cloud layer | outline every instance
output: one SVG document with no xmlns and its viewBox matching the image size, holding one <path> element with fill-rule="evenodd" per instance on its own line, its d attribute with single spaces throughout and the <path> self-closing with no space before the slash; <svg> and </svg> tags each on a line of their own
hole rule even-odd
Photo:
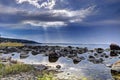
<svg viewBox="0 0 120 80">
<path fill-rule="evenodd" d="M 70 23 L 78 23 L 84 21 L 82 20 L 86 18 L 86 17 L 91 15 L 92 14 L 93 14 L 95 6 L 91 6 L 87 8 L 85 8 L 78 10 L 61 9 L 58 10 L 58 9 L 47 10 L 41 11 L 34 11 L 36 12 L 31 11 L 27 11 L 23 9 L 18 9 L 10 7 L 5 7 L 7 6 L 0 5 L 0 9 L 2 9 L 2 11 L 0 11 L 0 23 L 3 24 L 17 24 L 15 25 L 20 24 L 29 24 L 33 26 L 48 27 L 64 26 L 66 26 Z"/>
<path fill-rule="evenodd" d="M 38 8 L 42 8 L 53 9 L 54 5 L 55 7 L 56 0 L 16 0 L 18 4 L 22 4 L 22 3 L 26 2 Z"/>
</svg>

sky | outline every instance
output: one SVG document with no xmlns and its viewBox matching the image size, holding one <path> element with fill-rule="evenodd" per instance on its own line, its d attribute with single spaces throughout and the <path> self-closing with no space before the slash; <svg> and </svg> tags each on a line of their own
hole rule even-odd
<svg viewBox="0 0 120 80">
<path fill-rule="evenodd" d="M 120 44 L 120 0 L 0 0 L 0 34 L 4 37 L 14 38 L 21 39 L 26 39 L 36 41 L 42 43 L 61 43 L 90 44 L 106 44 L 115 43 Z"/>
</svg>

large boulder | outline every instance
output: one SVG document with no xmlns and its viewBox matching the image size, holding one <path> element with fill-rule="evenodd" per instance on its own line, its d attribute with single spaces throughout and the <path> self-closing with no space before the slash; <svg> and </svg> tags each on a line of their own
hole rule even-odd
<svg viewBox="0 0 120 80">
<path fill-rule="evenodd" d="M 114 80 L 120 80 L 120 60 L 118 61 L 112 65 L 111 74 Z"/>
<path fill-rule="evenodd" d="M 59 54 L 58 54 L 54 52 L 52 53 L 50 53 L 48 57 L 49 62 L 56 62 L 59 58 L 60 57 Z"/>
<path fill-rule="evenodd" d="M 120 60 L 116 62 L 112 65 L 112 70 L 115 71 L 120 72 Z"/>
<path fill-rule="evenodd" d="M 120 46 L 116 44 L 111 44 L 110 47 L 111 50 L 120 50 Z"/>
<path fill-rule="evenodd" d="M 111 44 L 110 47 L 111 53 L 110 51 L 110 56 L 118 56 L 118 53 L 120 53 L 119 50 L 120 52 L 120 46 L 116 44 Z"/>
</svg>

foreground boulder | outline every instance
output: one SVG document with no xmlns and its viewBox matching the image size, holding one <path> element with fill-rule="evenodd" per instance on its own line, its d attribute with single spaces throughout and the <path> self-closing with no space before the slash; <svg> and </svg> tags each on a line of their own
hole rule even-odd
<svg viewBox="0 0 120 80">
<path fill-rule="evenodd" d="M 114 79 L 115 80 L 120 80 L 120 60 L 118 61 L 112 65 L 111 74 Z"/>
<path fill-rule="evenodd" d="M 116 72 L 120 72 L 120 60 L 116 62 L 112 65 L 112 70 Z"/>
</svg>

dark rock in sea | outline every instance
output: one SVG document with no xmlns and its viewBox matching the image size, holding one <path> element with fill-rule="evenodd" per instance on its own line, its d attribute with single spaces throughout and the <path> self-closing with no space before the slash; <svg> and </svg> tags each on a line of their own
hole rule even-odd
<svg viewBox="0 0 120 80">
<path fill-rule="evenodd" d="M 95 51 L 93 50 L 89 50 L 89 52 L 93 53 Z"/>
<path fill-rule="evenodd" d="M 90 54 L 89 59 L 95 59 L 95 57 L 91 55 Z"/>
<path fill-rule="evenodd" d="M 101 52 L 100 57 L 105 57 L 106 55 L 106 53 L 102 53 Z"/>
<path fill-rule="evenodd" d="M 20 59 L 23 59 L 29 57 L 28 52 L 24 52 L 26 51 L 20 53 Z"/>
<path fill-rule="evenodd" d="M 97 48 L 96 51 L 98 53 L 103 53 L 104 51 L 105 50 L 101 48 Z"/>
<path fill-rule="evenodd" d="M 67 56 L 68 58 L 72 58 L 78 55 L 77 54 L 77 53 L 72 54 L 68 53 Z"/>
<path fill-rule="evenodd" d="M 61 65 L 57 65 L 56 68 L 59 69 L 61 68 Z"/>
<path fill-rule="evenodd" d="M 104 60 L 101 58 L 97 59 L 96 59 L 89 61 L 92 62 L 95 64 L 98 64 L 103 63 Z"/>
<path fill-rule="evenodd" d="M 16 54 L 11 54 L 13 56 Z"/>
<path fill-rule="evenodd" d="M 120 46 L 116 44 L 111 44 L 110 47 L 111 50 L 120 50 Z"/>
<path fill-rule="evenodd" d="M 51 53 L 50 53 L 48 58 L 49 62 L 56 62 L 59 58 L 60 57 L 57 53 L 53 52 Z"/>
<path fill-rule="evenodd" d="M 110 47 L 111 52 L 110 50 L 110 56 L 118 56 L 118 55 L 120 52 L 119 53 L 120 49 L 120 46 L 116 44 L 111 44 Z"/>
<path fill-rule="evenodd" d="M 82 56 L 78 57 L 82 60 L 85 60 L 85 57 Z"/>
<path fill-rule="evenodd" d="M 105 55 L 105 58 L 109 58 L 109 56 L 107 55 Z"/>
<path fill-rule="evenodd" d="M 111 57 L 118 56 L 118 53 L 114 51 L 110 51 L 110 55 Z"/>
<path fill-rule="evenodd" d="M 73 63 L 76 64 L 78 64 L 82 59 L 79 57 L 74 57 L 73 59 Z"/>
<path fill-rule="evenodd" d="M 99 55 L 96 53 L 94 53 L 94 56 L 97 57 Z"/>
<path fill-rule="evenodd" d="M 32 55 L 38 55 L 40 53 L 36 51 L 32 51 L 32 53 L 31 51 Z"/>
<path fill-rule="evenodd" d="M 79 48 L 78 47 L 77 52 L 80 54 L 88 52 L 88 48 L 86 47 L 84 48 Z"/>
</svg>

